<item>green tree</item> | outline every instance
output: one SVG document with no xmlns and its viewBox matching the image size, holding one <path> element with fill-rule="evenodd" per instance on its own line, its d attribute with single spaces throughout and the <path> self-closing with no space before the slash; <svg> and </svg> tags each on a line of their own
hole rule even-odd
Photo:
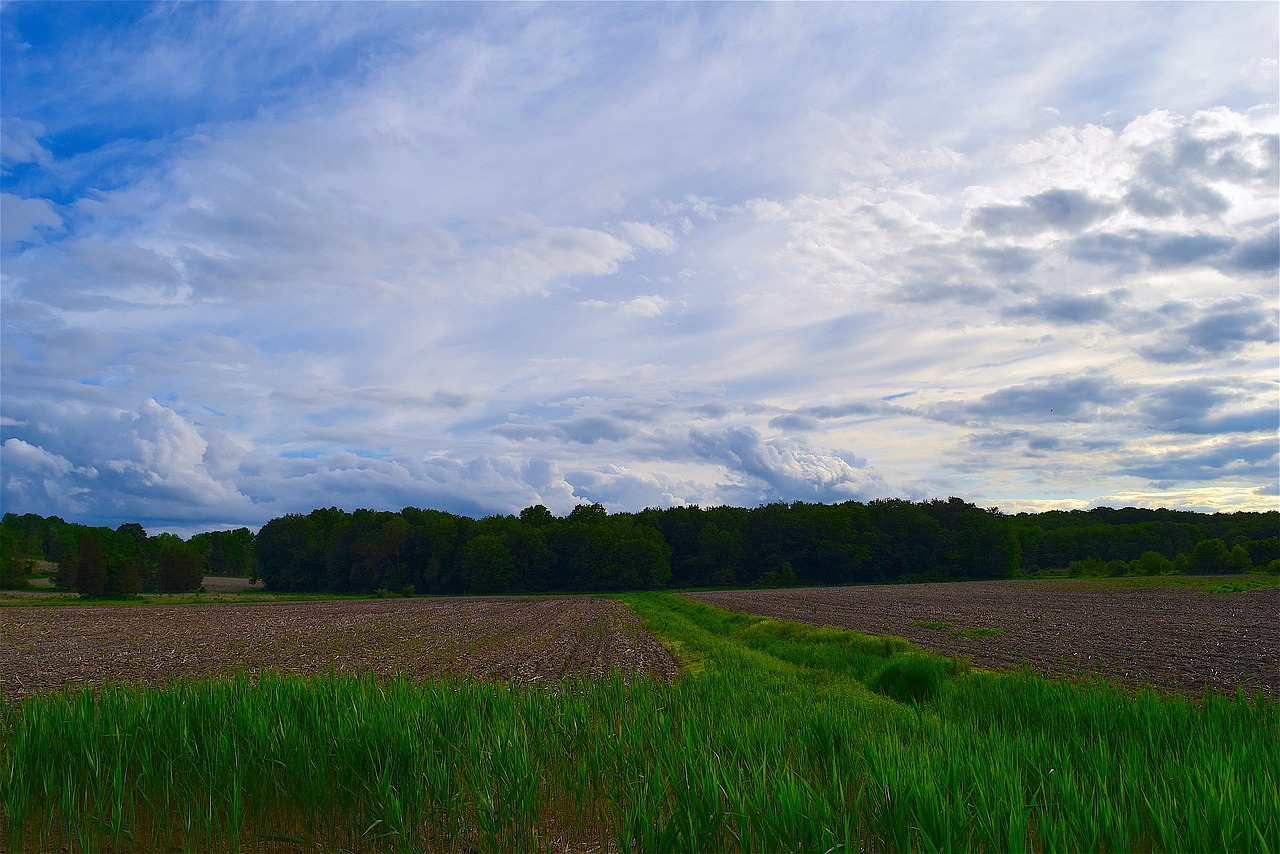
<svg viewBox="0 0 1280 854">
<path fill-rule="evenodd" d="M 160 590 L 167 592 L 191 592 L 199 589 L 203 581 L 198 554 L 194 548 L 175 537 L 173 541 L 165 542 L 160 549 L 158 561 L 157 580 Z"/>
<path fill-rule="evenodd" d="M 26 582 L 26 567 L 27 559 L 20 554 L 19 537 L 6 526 L 0 526 L 0 589 L 17 589 L 23 587 Z"/>
<path fill-rule="evenodd" d="M 107 566 L 105 553 L 101 542 L 97 536 L 87 535 L 80 539 L 77 555 L 75 578 L 75 590 L 82 596 L 91 598 L 104 596 L 107 588 Z"/>
<path fill-rule="evenodd" d="M 1189 573 L 1194 574 L 1222 574 L 1231 572 L 1230 554 L 1225 543 L 1221 539 L 1211 538 L 1198 542 L 1193 550 L 1190 560 Z"/>
<path fill-rule="evenodd" d="M 516 560 L 501 536 L 494 534 L 482 534 L 470 540 L 463 549 L 462 570 L 468 592 L 475 594 L 497 594 L 510 593 L 515 589 L 516 575 Z"/>
<path fill-rule="evenodd" d="M 1237 573 L 1241 573 L 1248 572 L 1252 567 L 1251 557 L 1249 552 L 1243 545 L 1237 544 L 1228 552 L 1227 561 L 1230 572 Z"/>
<path fill-rule="evenodd" d="M 539 504 L 523 509 L 519 514 L 519 518 L 522 523 L 538 528 L 547 527 L 555 522 L 555 517 L 548 508 L 543 505 Z"/>
<path fill-rule="evenodd" d="M 1172 569 L 1172 562 L 1163 555 L 1154 551 L 1146 551 L 1137 559 L 1130 563 L 1130 572 L 1135 575 L 1161 575 L 1169 573 Z"/>
</svg>

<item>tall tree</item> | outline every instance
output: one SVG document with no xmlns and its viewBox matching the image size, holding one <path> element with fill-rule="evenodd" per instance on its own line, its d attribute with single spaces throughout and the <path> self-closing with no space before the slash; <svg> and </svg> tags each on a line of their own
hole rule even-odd
<svg viewBox="0 0 1280 854">
<path fill-rule="evenodd" d="M 75 588 L 83 597 L 100 597 L 106 594 L 108 576 L 105 553 L 100 539 L 93 534 L 81 537 L 78 549 L 75 577 Z"/>
</svg>

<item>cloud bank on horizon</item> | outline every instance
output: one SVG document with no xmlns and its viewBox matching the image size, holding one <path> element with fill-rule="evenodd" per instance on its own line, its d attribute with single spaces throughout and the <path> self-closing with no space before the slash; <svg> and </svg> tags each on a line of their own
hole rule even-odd
<svg viewBox="0 0 1280 854">
<path fill-rule="evenodd" d="M 184 532 L 248 525 L 317 507 L 431 507 L 474 515 L 599 501 L 612 511 L 674 505 L 957 496 L 1010 510 L 1109 504 L 1227 510 L 1277 507 L 1277 277 L 1280 264 L 1279 9 L 1274 3 L 1210 4 L 93 4 L 3 4 L 1 495 L 5 511 Z"/>
</svg>

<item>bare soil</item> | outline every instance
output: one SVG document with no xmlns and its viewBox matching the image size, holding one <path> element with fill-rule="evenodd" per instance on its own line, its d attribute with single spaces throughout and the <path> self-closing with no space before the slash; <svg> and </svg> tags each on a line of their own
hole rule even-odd
<svg viewBox="0 0 1280 854">
<path fill-rule="evenodd" d="M 10 606 L 0 609 L 0 696 L 9 703 L 34 692 L 107 682 L 159 685 L 181 678 L 269 670 L 293 674 L 358 673 L 425 679 L 457 677 L 509 680 L 527 684 L 603 675 L 616 670 L 627 676 L 674 677 L 679 667 L 665 647 L 645 632 L 638 618 L 618 602 L 581 597 L 477 597 L 452 599 L 409 599 L 111 606 L 41 607 Z"/>
<path fill-rule="evenodd" d="M 685 595 L 717 606 L 764 616 L 902 637 L 921 647 L 946 654 L 967 656 L 978 666 L 999 671 L 1027 666 L 1044 675 L 1072 677 L 1098 675 L 1130 685 L 1197 693 L 1207 688 L 1229 692 L 1244 689 L 1280 696 L 1280 587 L 1227 594 L 1208 594 L 1177 587 L 1130 587 L 1065 579 L 1002 581 L 754 591 L 720 591 Z"/>
</svg>

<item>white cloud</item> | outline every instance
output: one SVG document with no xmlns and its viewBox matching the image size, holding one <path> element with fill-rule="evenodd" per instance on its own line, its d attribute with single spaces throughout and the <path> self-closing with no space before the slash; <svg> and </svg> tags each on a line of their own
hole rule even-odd
<svg viewBox="0 0 1280 854">
<path fill-rule="evenodd" d="M 0 193 L 0 223 L 2 223 L 2 235 L 0 239 L 5 245 L 40 241 L 40 229 L 59 229 L 63 224 L 62 217 L 55 211 L 53 205 L 45 199 L 25 199 L 9 193 Z"/>
<path fill-rule="evenodd" d="M 6 173 L 17 164 L 35 163 L 46 167 L 52 164 L 52 156 L 46 147 L 38 141 L 45 135 L 45 129 L 40 123 L 13 117 L 6 117 L 0 130 L 0 160 Z"/>
<path fill-rule="evenodd" d="M 92 493 L 75 492 L 77 511 L 105 518 L 256 520 L 325 503 L 430 504 L 479 513 L 599 499 L 615 510 L 656 503 L 867 497 L 951 489 L 972 498 L 1119 495 L 1155 480 L 1256 491 L 1252 477 L 1196 456 L 1197 435 L 1248 451 L 1259 437 L 1255 386 L 1274 374 L 1278 126 L 1274 106 L 1250 109 L 1274 93 L 1274 67 L 1239 58 L 1268 50 L 1273 8 L 1241 7 L 1235 25 L 1200 7 L 936 7 L 934 27 L 920 29 L 912 6 L 459 7 L 390 5 L 360 15 L 345 7 L 210 7 L 200 27 L 181 33 L 157 15 L 104 41 L 98 64 L 120 72 L 98 91 L 38 87 L 6 106 L 22 113 L 5 121 L 3 416 L 6 503 L 65 508 L 53 496 L 98 472 Z M 1065 376 L 1103 392 L 1216 381 L 1233 402 L 1195 410 L 1128 412 L 1126 396 L 1098 403 Z M 100 129 L 108 143 L 70 158 L 50 154 L 74 115 Z M 143 142 L 112 138 L 111 109 L 157 135 Z M 174 81 L 143 81 L 145 65 L 202 69 Z M 1051 394 L 1072 396 L 1069 418 L 1047 419 Z M 65 57 L 68 80 L 86 79 L 91 57 Z M 1166 445 L 1157 462 L 1140 462 L 1155 435 Z"/>
</svg>

